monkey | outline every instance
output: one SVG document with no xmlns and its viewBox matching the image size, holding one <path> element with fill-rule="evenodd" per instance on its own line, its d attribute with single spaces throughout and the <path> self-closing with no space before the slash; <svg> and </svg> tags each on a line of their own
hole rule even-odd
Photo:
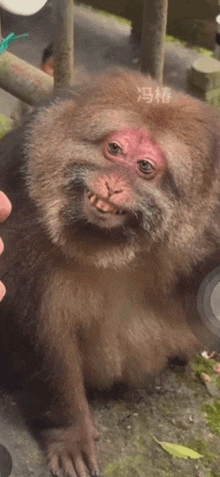
<svg viewBox="0 0 220 477">
<path fill-rule="evenodd" d="M 6 294 L 1 304 L 1 346 L 4 353 L 3 367 L 10 382 L 15 374 L 29 394 L 33 410 L 30 419 L 53 476 L 62 473 L 71 477 L 99 476 L 96 446 L 100 434 L 93 420 L 88 402 L 88 389 L 107 390 L 120 383 L 133 387 L 144 386 L 152 376 L 160 374 L 173 359 L 189 360 L 202 348 L 209 333 L 196 316 L 198 333 L 191 327 L 187 304 L 196 299 L 201 280 L 219 263 L 220 253 L 219 190 L 220 157 L 220 114 L 208 105 L 184 93 L 172 90 L 168 102 L 158 96 L 161 86 L 153 79 L 139 72 L 116 68 L 93 77 L 86 83 L 47 100 L 34 111 L 20 127 L 10 132 L 0 143 L 0 188 L 12 202 L 12 213 L 0 230 L 5 246 L 1 262 L 1 279 L 6 287 Z M 11 364 L 14 355 L 25 362 L 27 377 L 6 364 L 7 356 Z M 39 398 L 38 389 L 45 389 L 45 397 Z M 141 95 L 145 90 L 151 94 L 150 100 Z"/>
</svg>

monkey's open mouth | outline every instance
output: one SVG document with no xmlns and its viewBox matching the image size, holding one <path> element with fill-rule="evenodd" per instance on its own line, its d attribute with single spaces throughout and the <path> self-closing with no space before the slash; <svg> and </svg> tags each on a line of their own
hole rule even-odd
<svg viewBox="0 0 220 477">
<path fill-rule="evenodd" d="M 91 191 L 88 191 L 87 194 L 88 200 L 89 198 L 89 203 L 94 207 L 101 213 L 106 214 L 120 215 L 124 215 L 126 212 L 122 209 L 117 207 L 113 204 L 111 203 L 107 200 L 102 198 L 95 194 Z"/>
</svg>

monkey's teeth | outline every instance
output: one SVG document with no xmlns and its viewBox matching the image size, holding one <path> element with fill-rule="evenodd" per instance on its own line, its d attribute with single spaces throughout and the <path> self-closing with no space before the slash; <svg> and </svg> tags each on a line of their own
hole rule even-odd
<svg viewBox="0 0 220 477">
<path fill-rule="evenodd" d="M 90 199 L 92 196 L 94 194 L 90 191 L 87 192 L 87 197 Z"/>
<path fill-rule="evenodd" d="M 123 215 L 124 213 L 124 211 L 109 203 L 104 200 L 99 198 L 96 194 L 93 194 L 90 190 L 87 194 L 88 197 L 91 205 L 95 206 L 101 213 L 110 213 L 118 215 Z"/>
<path fill-rule="evenodd" d="M 98 199 L 98 201 L 96 203 L 96 208 L 97 208 L 104 212 L 108 212 L 112 211 L 113 207 L 111 205 L 104 201 L 100 199 Z"/>
<path fill-rule="evenodd" d="M 89 198 L 90 202 L 92 205 L 95 204 L 96 201 L 98 201 L 98 197 L 95 195 L 91 195 Z"/>
</svg>

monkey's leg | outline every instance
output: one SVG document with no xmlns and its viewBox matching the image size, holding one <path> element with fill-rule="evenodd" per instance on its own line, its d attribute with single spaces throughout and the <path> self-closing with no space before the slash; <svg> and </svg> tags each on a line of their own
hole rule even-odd
<svg viewBox="0 0 220 477">
<path fill-rule="evenodd" d="M 59 404 L 56 413 L 55 420 L 59 421 L 62 414 L 66 420 L 64 427 L 51 427 L 40 431 L 40 440 L 43 446 L 48 464 L 53 475 L 60 475 L 60 470 L 69 477 L 86 477 L 86 467 L 90 472 L 91 476 L 98 476 L 98 466 L 95 441 L 98 440 L 99 434 L 93 422 L 86 397 L 83 381 L 80 359 L 80 355 L 75 341 L 69 330 L 64 331 L 63 323 L 59 320 L 56 323 L 56 317 L 53 317 L 56 326 L 53 330 L 47 325 L 53 321 L 48 320 L 44 330 L 41 330 L 41 345 L 45 346 L 45 350 L 46 367 L 51 370 L 51 381 L 52 389 L 56 396 Z"/>
</svg>

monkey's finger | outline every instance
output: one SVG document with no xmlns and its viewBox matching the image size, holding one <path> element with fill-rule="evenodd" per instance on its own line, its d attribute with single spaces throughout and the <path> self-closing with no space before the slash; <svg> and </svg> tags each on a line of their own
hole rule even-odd
<svg viewBox="0 0 220 477">
<path fill-rule="evenodd" d="M 6 289 L 3 283 L 0 281 L 0 301 L 2 300 L 5 295 L 6 291 Z"/>
<path fill-rule="evenodd" d="M 50 459 L 48 456 L 47 463 L 50 468 L 50 471 L 53 476 L 54 477 L 59 477 L 59 464 L 58 457 L 57 455 L 53 455 Z"/>
<path fill-rule="evenodd" d="M 63 473 L 60 467 L 60 459 L 58 454 L 54 454 L 51 458 L 47 459 L 47 463 L 50 469 L 50 471 L 53 477 L 63 477 Z"/>
<path fill-rule="evenodd" d="M 77 473 L 77 477 L 86 477 L 88 475 L 86 471 L 86 470 L 82 457 L 80 455 L 77 457 L 75 457 L 74 461 L 74 465 Z"/>
<path fill-rule="evenodd" d="M 99 475 L 98 464 L 96 452 L 96 448 L 95 441 L 94 441 L 89 445 L 88 445 L 85 453 L 85 448 L 84 447 L 83 451 L 85 458 L 86 463 L 92 477 L 98 477 Z"/>
<path fill-rule="evenodd" d="M 10 214 L 12 207 L 11 203 L 5 194 L 1 191 L 0 192 L 0 222 L 4 221 L 8 216 Z"/>
<path fill-rule="evenodd" d="M 87 477 L 86 474 L 85 468 L 83 465 L 82 473 L 77 473 L 74 468 L 72 461 L 68 455 L 62 455 L 61 459 L 61 466 L 64 472 L 65 477 Z"/>
</svg>

